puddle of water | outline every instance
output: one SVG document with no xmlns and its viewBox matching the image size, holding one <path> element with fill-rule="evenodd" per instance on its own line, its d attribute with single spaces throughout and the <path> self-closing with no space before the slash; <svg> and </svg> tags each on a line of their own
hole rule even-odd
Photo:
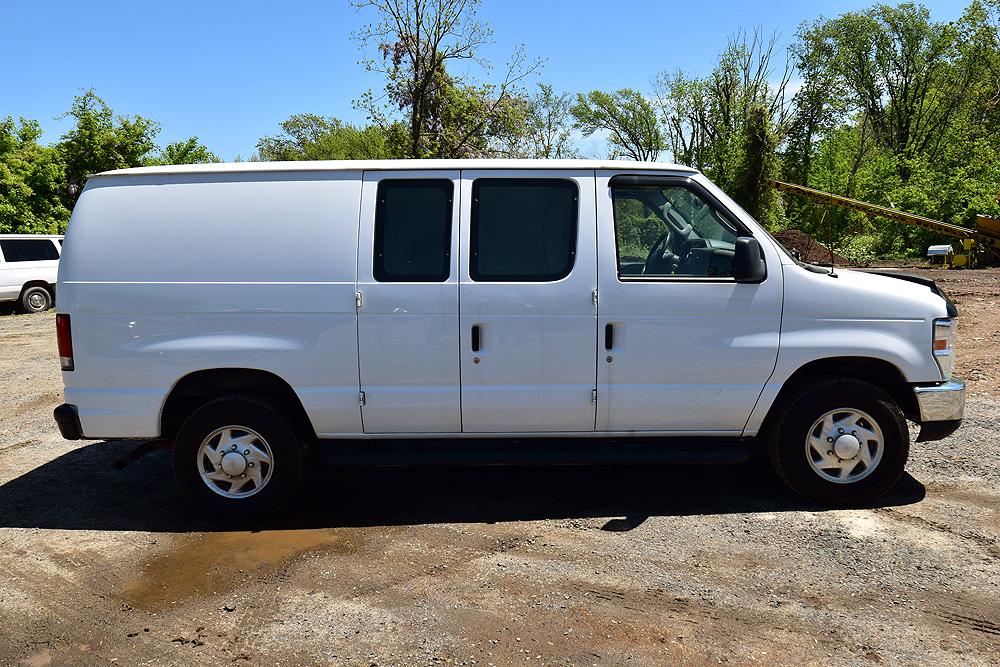
<svg viewBox="0 0 1000 667">
<path fill-rule="evenodd" d="M 357 552 L 364 544 L 358 531 L 350 529 L 304 529 L 271 531 L 206 533 L 185 541 L 147 563 L 142 572 L 125 586 L 121 597 L 132 606 L 148 609 L 160 608 L 194 598 L 229 593 L 246 580 L 258 577 L 261 573 L 287 562 L 306 552 L 321 551 L 349 554 Z"/>
</svg>

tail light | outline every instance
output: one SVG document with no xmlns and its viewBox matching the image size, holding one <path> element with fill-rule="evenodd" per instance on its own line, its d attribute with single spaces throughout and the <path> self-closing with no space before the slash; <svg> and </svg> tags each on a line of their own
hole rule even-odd
<svg viewBox="0 0 1000 667">
<path fill-rule="evenodd" d="M 56 314 L 56 321 L 57 343 L 61 367 L 62 371 L 73 371 L 74 367 L 73 350 L 70 317 L 68 314 Z"/>
<path fill-rule="evenodd" d="M 951 378 L 955 365 L 954 343 L 955 323 L 951 318 L 934 319 L 932 350 L 942 375 L 942 379 L 947 380 Z"/>
</svg>

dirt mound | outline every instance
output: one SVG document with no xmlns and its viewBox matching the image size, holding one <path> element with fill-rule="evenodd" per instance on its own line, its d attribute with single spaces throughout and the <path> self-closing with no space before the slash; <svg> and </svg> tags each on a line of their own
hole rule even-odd
<svg viewBox="0 0 1000 667">
<path fill-rule="evenodd" d="M 832 263 L 838 266 L 846 266 L 851 265 L 849 261 L 836 253 L 832 253 L 827 247 L 809 235 L 799 230 L 790 229 L 772 234 L 790 251 L 797 252 L 800 259 L 807 262 L 818 262 L 826 264 Z"/>
</svg>

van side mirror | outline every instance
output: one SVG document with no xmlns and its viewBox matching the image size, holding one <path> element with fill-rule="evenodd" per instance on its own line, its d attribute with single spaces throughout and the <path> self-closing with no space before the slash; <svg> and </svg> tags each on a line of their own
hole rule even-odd
<svg viewBox="0 0 1000 667">
<path fill-rule="evenodd" d="M 766 267 L 759 241 L 753 236 L 739 237 L 736 241 L 732 272 L 736 281 L 743 283 L 754 283 L 761 282 L 766 275 Z"/>
</svg>

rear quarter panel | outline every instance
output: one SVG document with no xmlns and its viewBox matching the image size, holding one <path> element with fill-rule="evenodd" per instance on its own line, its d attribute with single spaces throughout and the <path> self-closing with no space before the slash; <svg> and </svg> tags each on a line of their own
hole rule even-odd
<svg viewBox="0 0 1000 667">
<path fill-rule="evenodd" d="M 59 276 L 59 311 L 71 314 L 76 370 L 63 373 L 67 403 L 79 405 L 82 429 L 87 437 L 158 437 L 161 408 L 170 389 L 186 374 L 211 368 L 251 368 L 271 372 L 287 381 L 297 393 L 317 432 L 360 432 L 355 311 L 356 247 L 361 185 L 361 172 L 323 173 L 284 173 L 100 176 L 92 179 L 78 202 L 69 226 Z"/>
</svg>

